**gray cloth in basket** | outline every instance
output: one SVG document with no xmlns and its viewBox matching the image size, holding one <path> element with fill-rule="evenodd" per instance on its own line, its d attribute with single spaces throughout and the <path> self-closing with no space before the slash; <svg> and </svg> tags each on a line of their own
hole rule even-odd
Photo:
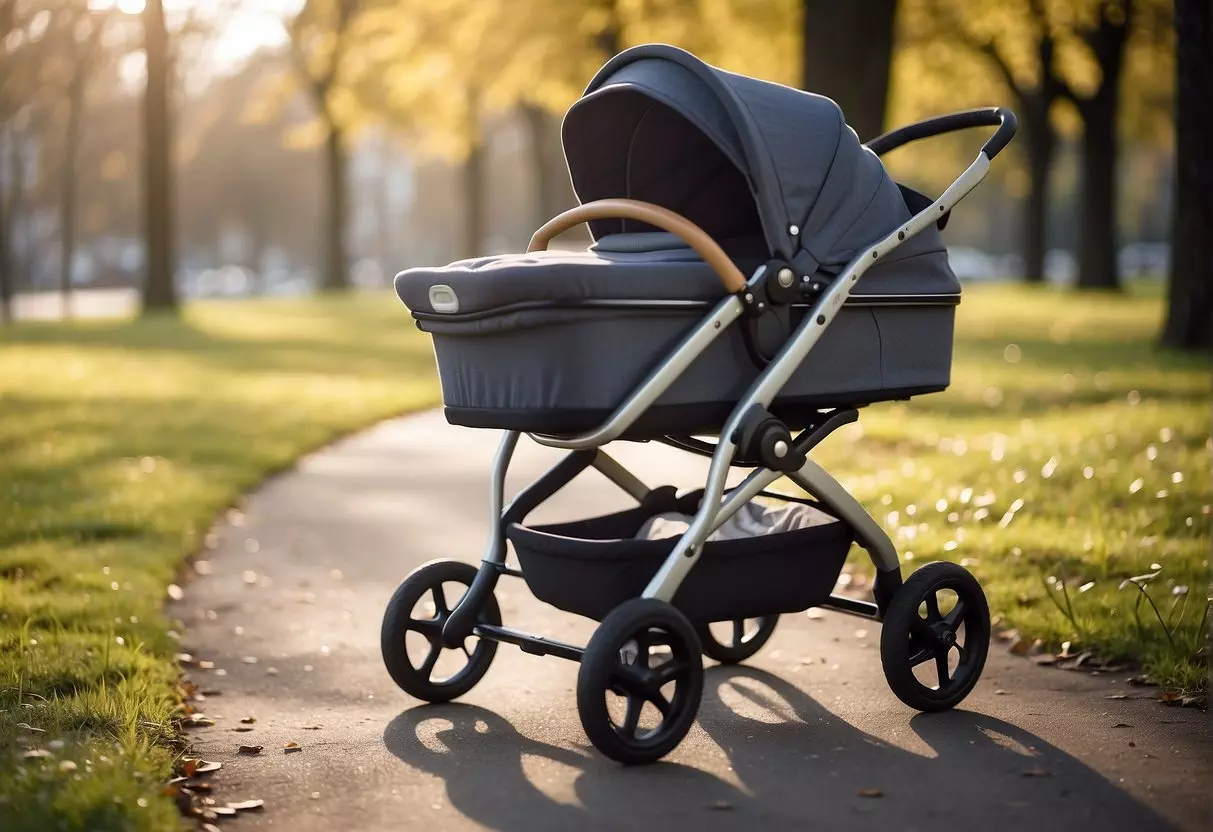
<svg viewBox="0 0 1213 832">
<path fill-rule="evenodd" d="M 744 506 L 709 537 L 707 542 L 741 539 L 790 531 L 837 522 L 836 518 L 812 506 L 796 504 L 775 507 L 754 503 L 749 503 Z M 694 517 L 674 512 L 658 514 L 646 521 L 636 535 L 636 539 L 657 540 L 680 536 L 687 531 Z"/>
</svg>

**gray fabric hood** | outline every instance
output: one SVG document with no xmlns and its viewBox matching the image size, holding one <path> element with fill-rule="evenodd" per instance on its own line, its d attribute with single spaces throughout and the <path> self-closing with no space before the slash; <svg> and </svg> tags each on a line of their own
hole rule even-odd
<svg viewBox="0 0 1213 832">
<path fill-rule="evenodd" d="M 616 196 L 655 202 L 683 214 L 718 239 L 751 235 L 765 239 L 771 255 L 791 261 L 801 274 L 838 271 L 860 250 L 910 218 L 905 199 L 877 156 L 861 144 L 837 104 L 828 98 L 721 70 L 674 46 L 648 45 L 627 49 L 606 63 L 567 114 L 562 125 L 562 140 L 573 186 L 581 203 Z M 892 260 L 945 251 L 937 230 L 933 227 L 899 247 Z M 593 237 L 651 229 L 632 221 L 602 220 L 591 223 Z"/>
</svg>

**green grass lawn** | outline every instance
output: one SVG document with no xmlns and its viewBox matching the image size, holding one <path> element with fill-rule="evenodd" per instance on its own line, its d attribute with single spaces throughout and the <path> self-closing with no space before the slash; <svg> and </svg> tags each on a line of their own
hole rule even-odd
<svg viewBox="0 0 1213 832">
<path fill-rule="evenodd" d="M 0 332 L 0 803 L 0 829 L 167 829 L 177 822 L 174 807 L 160 792 L 182 747 L 173 724 L 176 646 L 159 606 L 185 557 L 199 549 L 214 516 L 270 473 L 336 436 L 391 414 L 437 402 L 429 346 L 392 297 L 197 303 L 179 320 L 21 326 Z M 944 557 L 965 562 L 982 579 L 995 613 L 1027 635 L 1139 659 L 1157 680 L 1180 689 L 1204 689 L 1203 626 L 1208 580 L 1210 376 L 1208 359 L 1161 354 L 1152 345 L 1162 308 L 1156 297 L 1082 297 L 1013 288 L 982 288 L 969 291 L 960 309 L 953 387 L 946 394 L 866 410 L 861 421 L 827 442 L 818 454 L 890 528 L 908 566 Z M 1170 636 L 1122 579 L 1158 571 L 1148 588 L 1174 631 Z M 1065 581 L 1074 614 L 1065 616 L 1047 597 L 1046 578 Z M 25 758 L 32 747 L 52 756 Z"/>
<path fill-rule="evenodd" d="M 178 823 L 173 805 L 159 795 L 179 750 L 173 724 L 176 647 L 159 607 L 185 556 L 199 549 L 215 516 L 266 476 L 336 436 L 396 413 L 437 402 L 429 345 L 393 296 L 196 304 L 181 319 L 24 326 L 0 331 L 0 702 L 0 829 L 158 829 Z M 26 748 L 48 749 L 54 756 L 25 759 Z"/>
</svg>

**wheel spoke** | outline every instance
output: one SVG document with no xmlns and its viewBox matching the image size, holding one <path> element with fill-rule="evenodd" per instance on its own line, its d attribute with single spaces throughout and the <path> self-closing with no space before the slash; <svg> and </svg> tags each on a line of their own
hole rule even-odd
<svg viewBox="0 0 1213 832">
<path fill-rule="evenodd" d="M 438 644 L 432 644 L 430 651 L 419 671 L 423 678 L 428 680 L 442 652 L 442 647 Z"/>
<path fill-rule="evenodd" d="M 938 621 L 942 619 L 939 608 L 936 592 L 932 591 L 924 599 L 927 610 L 927 622 L 933 622 Z"/>
<path fill-rule="evenodd" d="M 735 619 L 733 622 L 733 647 L 739 647 L 744 643 L 745 631 L 745 619 Z"/>
<path fill-rule="evenodd" d="M 426 637 L 429 641 L 433 642 L 441 636 L 442 628 L 441 624 L 435 619 L 414 619 L 410 618 L 406 629 L 415 631 Z"/>
<path fill-rule="evenodd" d="M 663 719 L 668 716 L 670 709 L 670 703 L 662 693 L 658 690 L 653 690 L 646 694 L 645 699 L 654 705 L 662 715 Z"/>
<path fill-rule="evenodd" d="M 936 668 L 940 689 L 944 688 L 951 680 L 949 673 L 948 662 L 949 651 L 945 649 L 936 650 L 935 656 Z"/>
<path fill-rule="evenodd" d="M 659 688 L 676 680 L 679 675 L 685 670 L 686 666 L 683 662 L 671 659 L 663 664 L 654 671 L 654 676 L 655 688 Z"/>
<path fill-rule="evenodd" d="M 965 604 L 963 600 L 958 598 L 952 610 L 943 619 L 951 631 L 955 632 L 963 619 L 965 612 Z"/>
<path fill-rule="evenodd" d="M 919 650 L 910 656 L 908 660 L 910 667 L 915 667 L 935 658 L 935 649 L 928 647 Z"/>
<path fill-rule="evenodd" d="M 434 602 L 435 610 L 435 618 L 443 618 L 449 613 L 443 589 L 443 585 L 440 584 L 432 588 L 431 593 Z"/>
<path fill-rule="evenodd" d="M 958 660 L 958 667 L 965 664 L 967 660 L 968 653 L 965 647 L 959 643 L 953 644 L 959 653 Z"/>
<path fill-rule="evenodd" d="M 629 738 L 635 737 L 644 703 L 644 699 L 638 696 L 628 693 L 626 711 L 624 721 L 621 731 Z"/>
</svg>

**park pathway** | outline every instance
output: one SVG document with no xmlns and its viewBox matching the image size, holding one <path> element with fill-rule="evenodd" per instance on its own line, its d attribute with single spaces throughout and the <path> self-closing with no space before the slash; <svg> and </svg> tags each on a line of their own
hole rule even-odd
<svg viewBox="0 0 1213 832">
<path fill-rule="evenodd" d="M 219 692 L 202 704 L 217 724 L 193 731 L 196 752 L 224 766 L 213 778 L 219 802 L 263 798 L 266 809 L 234 820 L 232 827 L 300 830 L 614 830 L 618 829 L 775 830 L 1100 830 L 1208 829 L 1213 771 L 1208 714 L 1162 706 L 1120 677 L 1039 668 L 994 645 L 983 681 L 959 711 L 931 716 L 912 713 L 889 693 L 879 668 L 879 626 L 834 614 L 784 616 L 775 637 L 747 667 L 709 669 L 699 721 L 678 750 L 658 766 L 624 770 L 595 754 L 581 732 L 573 698 L 577 665 L 502 645 L 485 680 L 458 704 L 424 707 L 395 688 L 381 665 L 378 642 L 381 611 L 398 582 L 415 566 L 439 556 L 478 562 L 486 534 L 487 475 L 497 435 L 448 427 L 437 412 L 388 422 L 301 461 L 295 470 L 266 484 L 216 530 L 217 545 L 172 612 L 186 623 L 182 647 L 214 668 L 190 670 L 203 689 Z M 592 625 L 543 606 L 508 577 L 497 590 L 505 624 L 583 644 Z M 611 451 L 650 484 L 700 484 L 707 463 L 658 446 L 625 444 Z M 597 513 L 626 505 L 628 500 L 591 470 L 535 515 L 537 519 Z M 523 440 L 509 482 L 515 489 L 545 469 L 556 453 Z M 239 745 L 264 745 L 256 756 L 238 754 Z M 299 753 L 283 753 L 289 741 L 303 746 Z"/>
</svg>

